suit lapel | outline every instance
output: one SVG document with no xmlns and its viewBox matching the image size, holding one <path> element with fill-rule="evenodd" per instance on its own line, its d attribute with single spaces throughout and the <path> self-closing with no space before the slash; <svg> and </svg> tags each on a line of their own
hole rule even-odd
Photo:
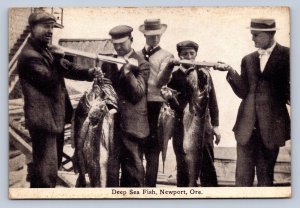
<svg viewBox="0 0 300 208">
<path fill-rule="evenodd" d="M 35 42 L 30 38 L 28 42 L 29 42 L 36 51 L 38 51 L 43 58 L 44 61 L 48 68 L 49 67 L 53 64 L 54 58 L 53 56 L 47 47 L 43 47 L 36 42 Z"/>
<path fill-rule="evenodd" d="M 256 52 L 255 54 L 254 52 L 253 62 L 254 70 L 256 75 L 259 76 L 261 75 L 260 64 L 260 60 L 258 52 Z"/>
<path fill-rule="evenodd" d="M 264 75 L 266 75 L 270 73 L 275 68 L 274 66 L 278 64 L 278 59 L 280 56 L 278 46 L 278 45 L 277 43 L 273 50 L 269 58 L 267 64 L 266 62 L 265 70 L 263 72 Z"/>
<path fill-rule="evenodd" d="M 49 48 L 44 48 L 42 49 L 41 50 L 41 54 L 44 58 L 45 61 L 48 66 L 49 66 L 53 63 L 54 59 L 54 58 L 51 53 L 48 49 Z"/>
</svg>

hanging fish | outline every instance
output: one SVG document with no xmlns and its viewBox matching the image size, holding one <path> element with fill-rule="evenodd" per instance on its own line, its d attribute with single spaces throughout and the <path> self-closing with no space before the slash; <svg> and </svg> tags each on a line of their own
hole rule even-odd
<svg viewBox="0 0 300 208">
<path fill-rule="evenodd" d="M 189 98 L 188 103 L 184 110 L 183 122 L 184 130 L 183 147 L 185 154 L 186 152 L 185 158 L 187 165 L 189 182 L 188 186 L 193 187 L 197 186 L 197 180 L 199 176 L 201 168 L 203 155 L 203 150 L 205 143 L 205 131 L 206 121 L 208 113 L 208 108 L 210 85 L 208 72 L 201 69 L 193 70 L 187 73 L 187 78 L 189 93 L 190 94 Z"/>
<path fill-rule="evenodd" d="M 79 174 L 75 187 L 86 187 L 86 183 L 85 174 L 88 173 L 91 187 L 105 187 L 107 178 L 107 164 L 109 153 L 109 146 L 112 138 L 113 116 L 117 109 L 117 96 L 109 80 L 99 76 L 94 82 L 92 90 L 88 93 L 86 92 L 80 100 L 75 113 L 73 122 L 74 128 L 74 138 L 75 150 L 73 158 L 74 168 L 75 172 Z"/>
<path fill-rule="evenodd" d="M 175 119 L 175 115 L 173 110 L 172 110 L 168 104 L 164 103 L 163 104 L 161 108 L 158 120 L 158 134 L 160 151 L 162 152 L 163 172 L 164 174 L 164 168 L 166 157 L 167 150 L 168 146 L 168 141 L 172 138 L 174 130 Z"/>
</svg>

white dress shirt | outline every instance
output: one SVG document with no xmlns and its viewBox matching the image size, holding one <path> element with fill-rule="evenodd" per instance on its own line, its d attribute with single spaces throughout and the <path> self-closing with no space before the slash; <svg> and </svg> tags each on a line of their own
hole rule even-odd
<svg viewBox="0 0 300 208">
<path fill-rule="evenodd" d="M 273 50 L 276 45 L 276 42 L 274 42 L 274 43 L 270 48 L 266 49 L 260 49 L 262 48 L 258 49 L 258 50 L 260 61 L 260 68 L 261 72 L 263 72 L 268 61 Z"/>
</svg>

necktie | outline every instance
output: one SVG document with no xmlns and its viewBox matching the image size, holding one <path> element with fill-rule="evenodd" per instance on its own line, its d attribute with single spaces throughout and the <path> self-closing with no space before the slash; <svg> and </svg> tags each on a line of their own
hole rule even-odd
<svg viewBox="0 0 300 208">
<path fill-rule="evenodd" d="M 144 56 L 147 61 L 149 61 L 149 56 L 150 58 L 153 49 L 154 48 L 150 46 L 150 47 L 147 48 L 147 51 L 145 47 L 143 50 Z"/>
<path fill-rule="evenodd" d="M 272 49 L 265 49 L 267 50 L 263 49 L 258 49 L 258 52 L 260 56 L 260 58 L 265 55 L 270 55 L 272 51 L 270 50 Z"/>
<path fill-rule="evenodd" d="M 147 54 L 151 54 L 151 53 L 153 49 L 153 47 L 151 45 L 149 48 L 148 46 L 147 53 Z"/>
</svg>

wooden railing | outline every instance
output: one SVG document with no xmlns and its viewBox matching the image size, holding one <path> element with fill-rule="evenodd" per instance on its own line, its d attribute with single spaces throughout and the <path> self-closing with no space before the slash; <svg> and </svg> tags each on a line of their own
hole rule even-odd
<svg viewBox="0 0 300 208">
<path fill-rule="evenodd" d="M 29 37 L 30 37 L 30 34 L 28 34 L 24 41 L 13 57 L 12 59 L 9 63 L 9 78 L 11 77 L 16 68 L 17 64 L 17 60 L 22 50 L 27 42 Z M 15 86 L 18 81 L 18 76 L 17 76 L 12 80 L 10 81 L 9 86 L 9 94 L 11 93 Z"/>
</svg>

